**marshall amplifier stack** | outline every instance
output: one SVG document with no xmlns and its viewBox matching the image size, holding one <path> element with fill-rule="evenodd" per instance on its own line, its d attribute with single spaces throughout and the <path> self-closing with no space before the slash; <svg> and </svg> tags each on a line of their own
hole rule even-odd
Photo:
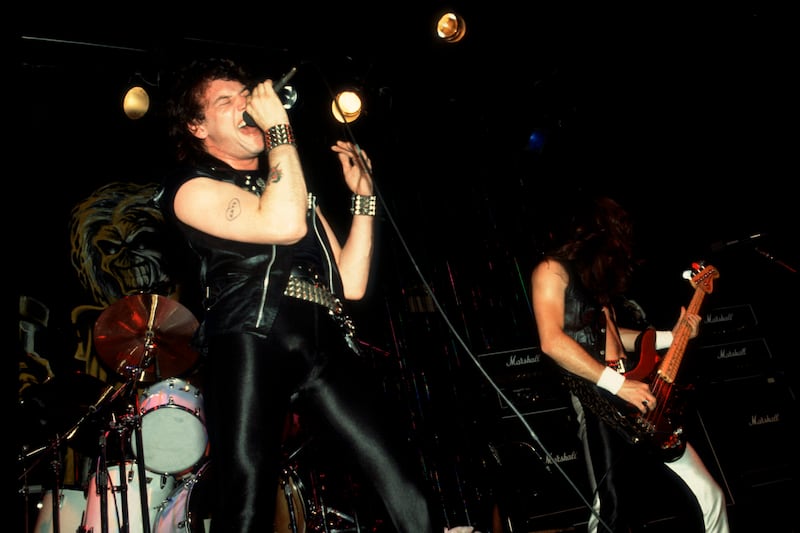
<svg viewBox="0 0 800 533">
<path fill-rule="evenodd" d="M 509 404 L 513 404 L 520 413 L 527 414 L 539 413 L 564 407 L 569 404 L 568 395 L 560 385 L 552 362 L 536 347 L 488 353 L 478 356 L 481 365 L 503 394 L 495 393 L 502 419 L 516 417 Z"/>
<path fill-rule="evenodd" d="M 795 437 L 797 426 L 796 398 L 784 375 L 778 360 L 773 357 L 768 340 L 762 333 L 754 312 L 749 304 L 712 309 L 704 313 L 698 344 L 687 352 L 686 378 L 695 384 L 694 400 L 697 418 L 697 432 L 706 435 L 704 440 L 698 435 L 689 437 L 712 471 L 716 465 L 717 478 L 728 492 L 729 505 L 748 507 L 748 511 L 764 505 L 765 512 L 755 513 L 768 524 L 771 518 L 782 526 L 780 513 L 787 512 L 792 504 L 787 495 L 795 492 L 798 476 Z"/>
<path fill-rule="evenodd" d="M 585 522 L 590 514 L 583 499 L 588 497 L 588 484 L 582 448 L 577 435 L 577 424 L 568 393 L 561 387 L 552 362 L 536 347 L 478 355 L 481 365 L 502 392 L 491 390 L 486 393 L 487 401 L 496 402 L 497 421 L 494 433 L 490 438 L 496 473 L 493 491 L 497 497 L 499 511 L 509 531 L 562 531 L 557 527 Z"/>
</svg>

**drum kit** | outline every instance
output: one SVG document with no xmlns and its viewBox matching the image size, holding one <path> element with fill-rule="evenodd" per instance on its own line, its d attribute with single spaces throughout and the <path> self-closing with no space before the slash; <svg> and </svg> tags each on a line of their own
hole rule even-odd
<svg viewBox="0 0 800 533">
<path fill-rule="evenodd" d="M 190 343 L 199 323 L 189 310 L 173 299 L 153 294 L 135 294 L 123 298 L 104 309 L 94 325 L 93 339 L 98 358 L 105 368 L 122 378 L 121 384 L 104 386 L 100 380 L 86 374 L 68 374 L 65 380 L 57 376 L 27 389 L 22 396 L 22 413 L 35 420 L 31 437 L 46 443 L 23 454 L 24 468 L 21 480 L 28 480 L 32 471 L 42 465 L 49 466 L 50 482 L 44 482 L 34 533 L 151 533 L 160 506 L 174 491 L 181 475 L 185 475 L 207 455 L 208 442 L 202 405 L 202 396 L 198 388 L 179 377 L 196 368 L 199 356 Z M 62 465 L 66 446 L 87 459 L 91 466 L 80 486 L 62 487 Z"/>
<path fill-rule="evenodd" d="M 94 341 L 99 360 L 124 380 L 118 386 L 106 386 L 97 378 L 84 374 L 70 374 L 66 381 L 52 378 L 23 395 L 23 413 L 37 421 L 32 437 L 47 443 L 19 455 L 24 471 L 19 477 L 26 500 L 33 491 L 28 483 L 32 471 L 45 464 L 51 480 L 39 486 L 40 498 L 35 526 L 30 530 L 26 513 L 26 533 L 206 533 L 211 525 L 208 484 L 214 473 L 209 456 L 201 390 L 182 377 L 197 367 L 198 354 L 190 344 L 198 323 L 191 312 L 175 300 L 152 294 L 138 294 L 124 297 L 102 311 L 94 326 Z M 274 532 L 304 533 L 308 531 L 343 532 L 360 531 L 355 518 L 303 497 L 304 486 L 294 467 L 285 467 L 278 481 Z M 66 445 L 89 459 L 88 480 L 77 487 L 62 486 L 62 462 Z M 301 445 L 288 459 L 303 449 Z"/>
</svg>

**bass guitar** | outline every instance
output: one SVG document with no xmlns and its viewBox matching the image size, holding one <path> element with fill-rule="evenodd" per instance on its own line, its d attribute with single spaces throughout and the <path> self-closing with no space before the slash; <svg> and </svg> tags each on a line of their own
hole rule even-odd
<svg viewBox="0 0 800 533">
<path fill-rule="evenodd" d="M 682 404 L 679 400 L 682 389 L 675 382 L 692 333 L 691 326 L 687 321 L 681 321 L 675 329 L 672 343 L 662 358 L 655 349 L 656 330 L 651 328 L 644 331 L 637 340 L 638 361 L 633 369 L 623 372 L 627 378 L 648 382 L 657 401 L 655 408 L 643 414 L 633 406 L 614 395 L 579 377 L 565 373 L 565 382 L 586 406 L 633 443 L 648 446 L 660 456 L 663 461 L 670 462 L 680 457 L 685 449 L 684 430 L 682 423 Z M 713 291 L 713 282 L 720 276 L 716 268 L 695 263 L 688 277 L 695 290 L 687 309 L 687 313 L 698 314 L 705 296 Z"/>
</svg>

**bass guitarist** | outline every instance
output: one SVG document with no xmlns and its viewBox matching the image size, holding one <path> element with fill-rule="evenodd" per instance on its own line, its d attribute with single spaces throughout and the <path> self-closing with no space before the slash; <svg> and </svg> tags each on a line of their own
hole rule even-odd
<svg viewBox="0 0 800 533">
<path fill-rule="evenodd" d="M 665 468 L 677 476 L 696 502 L 698 510 L 674 509 L 679 517 L 701 516 L 704 532 L 729 532 L 725 495 L 689 442 L 670 448 L 674 453 L 668 457 L 652 452 L 648 439 L 635 437 L 636 422 L 625 423 L 629 417 L 619 414 L 631 409 L 639 419 L 662 408 L 650 382 L 625 376 L 626 354 L 634 354 L 642 332 L 617 326 L 613 303 L 625 294 L 634 269 L 632 224 L 628 213 L 614 200 L 606 197 L 595 199 L 587 206 L 578 206 L 563 240 L 534 267 L 531 278 L 532 304 L 541 350 L 554 361 L 570 390 L 579 425 L 579 435 L 583 443 L 590 485 L 593 491 L 588 531 L 619 532 L 636 531 L 640 500 L 654 501 L 660 493 L 646 473 Z M 680 335 L 691 339 L 699 333 L 700 316 L 683 307 L 673 331 L 659 331 L 648 337 L 654 339 L 655 349 L 666 349 Z"/>
</svg>

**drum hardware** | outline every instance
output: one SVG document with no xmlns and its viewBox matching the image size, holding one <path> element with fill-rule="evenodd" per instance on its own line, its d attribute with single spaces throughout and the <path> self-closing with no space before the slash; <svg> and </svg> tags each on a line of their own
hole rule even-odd
<svg viewBox="0 0 800 533">
<path fill-rule="evenodd" d="M 152 530 L 156 514 L 175 487 L 175 479 L 171 476 L 146 473 L 144 478 L 139 477 L 142 470 L 135 461 L 123 461 L 116 465 L 102 465 L 102 459 L 98 459 L 96 472 L 90 477 L 87 493 L 87 502 L 81 532 L 94 533 L 105 531 L 124 533 L 140 533 Z"/>
<path fill-rule="evenodd" d="M 31 443 L 26 443 L 19 458 L 23 471 L 19 478 L 24 486 L 21 492 L 28 500 L 27 480 L 31 471 L 49 457 L 54 476 L 49 506 L 52 510 L 52 533 L 61 533 L 59 506 L 53 503 L 63 501 L 60 491 L 63 445 L 68 444 L 85 455 L 99 456 L 94 481 L 96 487 L 91 504 L 101 506 L 92 533 L 109 533 L 108 512 L 108 490 L 102 490 L 115 475 L 107 470 L 107 444 L 112 431 L 118 433 L 121 450 L 118 485 L 111 489 L 125 495 L 118 503 L 122 516 L 120 533 L 130 533 L 128 483 L 138 477 L 139 506 L 132 500 L 134 511 L 141 510 L 143 533 L 150 533 L 147 475 L 145 468 L 145 449 L 148 442 L 142 435 L 142 415 L 149 413 L 140 409 L 136 384 L 159 380 L 163 375 L 178 376 L 193 368 L 199 356 L 191 347 L 191 338 L 199 323 L 189 311 L 174 300 L 156 295 L 139 294 L 123 298 L 106 308 L 95 323 L 94 338 L 99 360 L 106 367 L 127 380 L 119 387 L 107 386 L 100 392 L 101 380 L 84 374 L 67 375 L 80 380 L 68 391 L 58 377 L 27 389 L 20 404 L 23 410 L 32 409 L 29 418 L 36 421 L 30 435 L 45 430 L 47 444 L 28 451 Z M 102 418 L 98 416 L 105 408 L 121 399 L 127 403 L 126 412 L 117 418 L 114 413 Z M 139 460 L 130 464 L 126 463 L 126 443 L 134 440 Z M 88 393 L 93 395 L 75 410 L 69 400 Z M 64 422 L 70 423 L 77 418 L 78 422 L 70 427 L 63 427 Z M 181 404 L 170 398 L 170 406 Z M 171 479 L 162 473 L 160 479 Z M 154 422 L 162 417 L 151 416 Z M 205 449 L 204 439 L 199 446 Z M 195 408 L 193 416 L 200 416 Z"/>
<path fill-rule="evenodd" d="M 310 467 L 307 479 L 310 483 L 310 493 L 308 499 L 303 499 L 303 529 L 299 533 L 309 532 L 322 533 L 362 533 L 362 528 L 357 513 L 350 515 L 342 512 L 327 504 L 323 495 L 330 489 L 322 481 L 326 474 Z M 296 484 L 299 492 L 305 493 L 306 489 L 296 472 L 299 462 L 295 460 L 300 453 L 306 451 L 313 455 L 314 450 L 310 449 L 313 442 L 313 437 L 309 437 L 289 453 L 284 453 L 284 464 L 293 465 L 284 467 L 281 480 L 281 487 L 285 488 L 283 484 L 288 480 Z M 293 528 L 291 533 L 298 533 Z M 287 506 L 291 513 L 291 505 Z"/>
<path fill-rule="evenodd" d="M 58 491 L 58 496 L 55 496 L 54 491 L 47 490 L 42 493 L 42 498 L 39 504 L 39 513 L 33 530 L 26 527 L 25 531 L 32 531 L 36 533 L 53 533 L 56 527 L 53 522 L 55 516 L 53 506 L 54 501 L 58 501 L 58 528 L 66 533 L 75 533 L 81 524 L 86 504 L 86 497 L 84 489 L 78 488 L 63 488 Z"/>
<path fill-rule="evenodd" d="M 357 515 L 351 516 L 326 505 L 321 497 L 319 499 L 319 508 L 311 506 L 308 522 L 313 531 L 322 531 L 326 533 L 359 533 L 362 531 L 358 521 Z"/>
<path fill-rule="evenodd" d="M 207 460 L 196 472 L 189 475 L 178 485 L 158 509 L 155 517 L 154 533 L 205 533 L 209 531 L 213 520 L 211 512 L 213 496 L 211 486 L 214 474 L 212 460 Z M 276 489 L 276 505 L 274 525 L 272 531 L 276 533 L 306 533 L 314 530 L 308 529 L 306 524 L 307 506 L 303 496 L 304 486 L 294 468 L 288 466 L 282 469 Z"/>
<path fill-rule="evenodd" d="M 23 461 L 38 455 L 42 455 L 23 471 L 19 478 L 20 482 L 28 478 L 29 473 L 38 466 L 45 457 L 50 457 L 50 467 L 53 474 L 53 486 L 49 494 L 52 516 L 51 520 L 53 533 L 60 533 L 61 527 L 60 518 L 62 505 L 61 478 L 61 470 L 62 466 L 61 455 L 66 444 L 72 443 L 75 436 L 81 434 L 81 430 L 88 421 L 93 420 L 94 415 L 100 411 L 105 405 L 117 397 L 119 391 L 112 395 L 113 386 L 107 386 L 97 399 L 87 407 L 84 413 L 77 422 L 64 433 L 56 433 L 47 445 L 25 453 L 20 456 L 20 460 Z M 60 502 L 55 506 L 53 502 Z M 27 498 L 27 489 L 24 490 Z M 39 396 L 40 399 L 47 396 Z"/>
<path fill-rule="evenodd" d="M 107 427 L 101 431 L 99 441 L 100 451 L 94 476 L 94 489 L 87 492 L 87 509 L 81 531 L 94 533 L 98 525 L 90 522 L 95 519 L 99 520 L 99 533 L 112 533 L 109 517 L 111 509 L 115 510 L 117 529 L 113 530 L 122 533 L 132 533 L 130 517 L 129 484 L 128 478 L 138 478 L 137 492 L 139 496 L 139 505 L 134 508 L 141 511 L 142 533 L 150 533 L 149 501 L 146 472 L 142 461 L 136 463 L 137 472 L 128 474 L 125 458 L 127 454 L 126 444 L 132 432 L 141 439 L 141 421 L 136 408 L 136 386 L 139 377 L 134 371 L 128 380 L 115 390 L 113 394 L 104 393 L 98 403 L 112 403 L 122 397 L 126 397 L 126 412 L 118 417 L 112 412 Z M 110 484 L 114 477 L 108 468 L 107 448 L 110 431 L 115 431 L 118 437 L 120 461 L 118 465 L 118 485 Z M 95 497 L 99 498 L 99 509 L 94 513 Z M 114 507 L 110 506 L 109 497 L 109 487 L 113 497 Z M 122 493 L 119 502 L 113 492 Z"/>
<path fill-rule="evenodd" d="M 284 467 L 279 483 L 279 494 L 283 494 L 287 515 L 286 517 L 291 533 L 305 533 L 305 524 L 306 506 L 302 499 L 302 495 L 301 491 L 302 485 L 299 481 L 294 472 Z M 281 516 L 276 510 L 276 517 L 275 530 L 280 529 Z M 298 519 L 298 511 L 302 516 Z M 276 507 L 277 511 L 283 508 Z"/>
<path fill-rule="evenodd" d="M 21 459 L 27 459 L 42 454 L 32 465 L 25 469 L 20 479 L 26 479 L 30 472 L 40 464 L 43 458 L 51 456 L 50 466 L 53 473 L 53 488 L 49 495 L 49 506 L 44 499 L 42 509 L 50 510 L 52 517 L 48 520 L 41 516 L 38 523 L 41 528 L 48 528 L 52 523 L 52 533 L 61 533 L 62 496 L 61 485 L 61 455 L 64 445 L 71 442 L 75 436 L 81 434 L 83 425 L 94 420 L 95 415 L 104 411 L 106 407 L 127 396 L 134 396 L 136 378 L 132 378 L 117 388 L 108 385 L 93 404 L 89 406 L 77 422 L 63 434 L 56 434 L 49 444 L 22 455 Z M 87 512 L 83 516 L 83 522 L 79 529 L 70 529 L 69 533 L 73 531 L 100 533 L 111 533 L 108 515 L 110 510 L 108 494 L 108 490 L 102 490 L 114 476 L 107 468 L 107 448 L 112 430 L 119 436 L 120 456 L 124 458 L 127 453 L 126 443 L 132 430 L 140 434 L 141 428 L 140 420 L 136 413 L 134 397 L 133 403 L 129 403 L 126 413 L 117 418 L 112 410 L 107 426 L 100 429 L 98 443 L 99 450 L 96 470 L 93 478 L 95 489 L 87 492 Z M 124 461 L 119 464 L 119 483 L 111 489 L 123 494 L 120 503 L 114 498 L 119 533 L 131 533 L 129 508 L 128 477 L 132 480 L 138 475 L 139 482 L 136 493 L 140 495 L 140 504 L 142 523 L 144 528 L 141 533 L 150 533 L 150 519 L 148 513 L 148 496 L 144 466 L 139 463 L 137 473 L 128 470 Z M 88 511 L 92 506 L 100 508 L 92 516 L 96 516 L 96 523 L 89 524 L 90 517 Z"/>
</svg>

